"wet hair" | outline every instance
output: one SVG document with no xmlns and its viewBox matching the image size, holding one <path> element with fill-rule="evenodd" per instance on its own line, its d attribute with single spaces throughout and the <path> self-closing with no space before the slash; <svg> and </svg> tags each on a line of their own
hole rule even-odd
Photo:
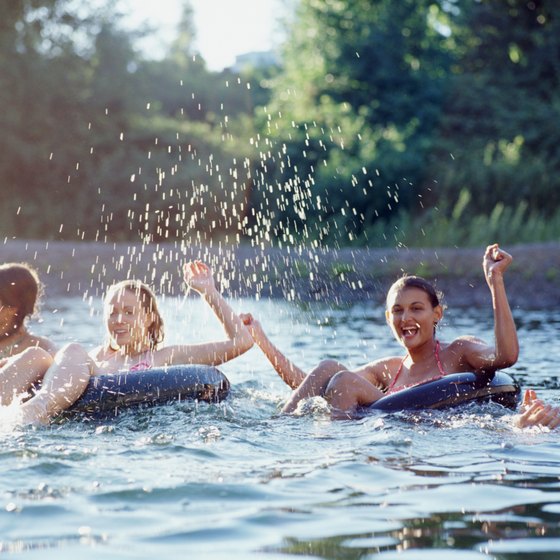
<svg viewBox="0 0 560 560">
<path fill-rule="evenodd" d="M 388 308 L 389 299 L 392 294 L 400 290 L 404 290 L 410 288 L 416 288 L 424 291 L 427 295 L 431 305 L 434 308 L 440 305 L 443 307 L 443 294 L 438 290 L 429 282 L 422 277 L 410 275 L 405 275 L 394 282 L 387 292 L 386 304 Z"/>
<path fill-rule="evenodd" d="M 35 270 L 25 263 L 5 263 L 0 266 L 0 304 L 16 308 L 16 314 L 14 318 L 14 330 L 20 328 L 26 317 L 34 314 L 37 310 L 38 303 L 43 292 L 43 287 Z"/>
<path fill-rule="evenodd" d="M 152 316 L 152 322 L 148 328 L 149 341 L 152 349 L 156 348 L 158 344 L 164 340 L 164 325 L 162 317 L 159 311 L 155 294 L 149 286 L 138 280 L 125 280 L 112 285 L 108 290 L 105 297 L 105 301 L 114 293 L 120 290 L 126 290 L 135 294 L 140 302 L 144 310 Z"/>
</svg>

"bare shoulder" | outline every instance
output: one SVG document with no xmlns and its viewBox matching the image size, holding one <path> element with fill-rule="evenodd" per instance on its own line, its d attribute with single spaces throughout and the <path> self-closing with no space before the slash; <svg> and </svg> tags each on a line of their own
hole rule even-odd
<svg viewBox="0 0 560 560">
<path fill-rule="evenodd" d="M 442 357 L 446 365 L 447 371 L 458 371 L 477 370 L 482 369 L 494 360 L 495 354 L 494 348 L 481 339 L 471 336 L 461 336 L 447 345 L 442 345 Z"/>
<path fill-rule="evenodd" d="M 458 337 L 451 342 L 446 345 L 443 345 L 447 350 L 451 352 L 460 354 L 472 351 L 479 351 L 483 348 L 487 347 L 488 345 L 485 341 L 477 337 L 469 335 L 466 335 Z"/>
<path fill-rule="evenodd" d="M 18 352 L 26 349 L 35 347 L 40 348 L 46 351 L 52 355 L 56 353 L 57 349 L 54 343 L 45 337 L 40 336 L 32 334 L 27 334 L 23 341 L 18 345 Z"/>
<path fill-rule="evenodd" d="M 56 345 L 50 340 L 44 337 L 40 336 L 32 335 L 33 345 L 39 347 L 53 355 L 56 353 L 57 349 Z"/>
</svg>

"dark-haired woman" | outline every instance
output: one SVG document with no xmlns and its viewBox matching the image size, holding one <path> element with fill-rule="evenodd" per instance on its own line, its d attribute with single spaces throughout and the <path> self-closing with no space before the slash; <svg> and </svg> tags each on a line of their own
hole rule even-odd
<svg viewBox="0 0 560 560">
<path fill-rule="evenodd" d="M 258 322 L 250 315 L 242 315 L 243 322 L 248 326 L 253 338 L 282 378 L 294 391 L 283 409 L 286 413 L 294 412 L 300 400 L 314 396 L 322 396 L 329 402 L 335 414 L 344 417 L 351 417 L 358 407 L 370 405 L 383 396 L 448 374 L 471 371 L 477 372 L 500 369 L 513 365 L 517 360 L 519 350 L 516 329 L 506 294 L 503 275 L 513 258 L 495 244 L 487 247 L 483 260 L 483 269 L 492 297 L 495 339 L 493 346 L 471 336 L 462 336 L 449 343 L 437 340 L 437 326 L 444 314 L 439 295 L 430 283 L 419 277 L 405 276 L 392 285 L 386 298 L 386 319 L 394 335 L 404 348 L 405 355 L 379 359 L 353 371 L 334 360 L 323 361 L 307 375 L 284 356 L 269 340 Z"/>
<path fill-rule="evenodd" d="M 56 351 L 55 344 L 46 338 L 32 334 L 27 327 L 27 319 L 36 313 L 38 302 L 42 293 L 42 285 L 35 270 L 23 263 L 7 263 L 0 265 L 0 366 L 5 363 L 7 359 L 19 353 L 28 348 L 36 347 L 41 348 L 51 354 Z"/>
</svg>

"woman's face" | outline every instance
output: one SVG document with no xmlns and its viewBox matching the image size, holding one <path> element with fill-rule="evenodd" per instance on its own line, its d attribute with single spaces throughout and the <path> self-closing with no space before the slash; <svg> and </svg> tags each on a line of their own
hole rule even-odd
<svg viewBox="0 0 560 560">
<path fill-rule="evenodd" d="M 112 342 L 119 347 L 137 351 L 143 351 L 149 344 L 148 328 L 152 322 L 152 318 L 143 306 L 136 293 L 123 287 L 113 292 L 106 301 L 106 314 L 107 328 Z"/>
<path fill-rule="evenodd" d="M 428 294 L 421 289 L 413 287 L 407 287 L 400 289 L 389 295 L 386 313 L 386 318 L 397 340 L 404 346 L 409 349 L 417 347 L 434 339 L 434 326 L 442 319 L 442 310 L 441 306 L 432 307 Z"/>
</svg>

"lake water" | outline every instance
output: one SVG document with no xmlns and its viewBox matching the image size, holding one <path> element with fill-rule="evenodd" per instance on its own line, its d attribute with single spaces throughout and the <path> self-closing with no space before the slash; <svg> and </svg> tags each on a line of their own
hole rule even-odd
<svg viewBox="0 0 560 560">
<path fill-rule="evenodd" d="M 114 420 L 64 421 L 45 428 L 0 429 L 0 552 L 19 558 L 93 559 L 98 558 L 303 558 L 410 560 L 551 560 L 560 558 L 560 459 L 559 432 L 513 429 L 507 420 L 512 416 L 494 404 L 432 413 L 389 415 L 377 414 L 358 421 L 330 421 L 318 402 L 301 417 L 282 417 L 277 411 L 289 392 L 256 348 L 248 354 L 222 367 L 234 385 L 232 395 L 221 405 L 185 403 L 126 413 Z M 352 367 L 374 358 L 402 352 L 385 326 L 382 308 L 364 304 L 338 310 L 319 303 L 302 307 L 284 302 L 235 300 L 235 309 L 257 315 L 275 342 L 299 364 L 308 369 L 324 357 L 335 357 Z M 558 404 L 559 320 L 556 313 L 515 310 L 523 352 L 512 372 L 523 385 L 536 388 L 543 397 Z M 59 344 L 73 339 L 93 346 L 104 336 L 97 302 L 53 298 L 42 312 L 43 321 L 34 331 L 50 334 Z M 210 339 L 222 332 L 210 312 L 198 299 L 167 299 L 163 305 L 169 343 Z M 440 337 L 446 341 L 461 333 L 492 339 L 492 311 L 450 309 Z"/>
</svg>

